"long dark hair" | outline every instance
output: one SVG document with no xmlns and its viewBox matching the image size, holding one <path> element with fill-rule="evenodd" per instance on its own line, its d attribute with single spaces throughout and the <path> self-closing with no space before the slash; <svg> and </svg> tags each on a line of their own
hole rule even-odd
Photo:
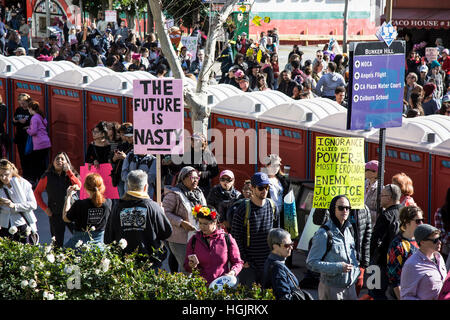
<svg viewBox="0 0 450 320">
<path fill-rule="evenodd" d="M 445 231 L 449 232 L 450 230 L 450 188 L 448 188 L 447 191 L 445 200 L 444 204 L 441 208 L 440 210 L 443 223 Z"/>
<path fill-rule="evenodd" d="M 79 178 L 79 174 L 76 169 L 72 165 L 70 160 L 69 157 L 66 152 L 62 151 L 60 151 L 56 153 L 54 159 L 53 157 L 53 161 L 50 162 L 48 167 L 46 171 L 45 170 L 45 174 L 52 172 L 55 172 L 55 169 L 53 164 L 55 159 L 60 155 L 63 155 L 65 159 L 69 166 L 69 168 L 75 176 Z"/>
</svg>

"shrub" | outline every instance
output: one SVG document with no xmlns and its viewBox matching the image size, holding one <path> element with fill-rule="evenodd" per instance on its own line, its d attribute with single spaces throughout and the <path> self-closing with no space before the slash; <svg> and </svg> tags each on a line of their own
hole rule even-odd
<svg viewBox="0 0 450 320">
<path fill-rule="evenodd" d="M 240 286 L 234 289 L 227 288 L 216 293 L 206 286 L 206 281 L 195 272 L 189 276 L 179 273 L 171 273 L 161 270 L 155 271 L 149 262 L 136 252 L 129 255 L 123 255 L 121 246 L 116 243 L 104 246 L 102 251 L 95 245 L 83 244 L 77 250 L 69 249 L 55 248 L 53 244 L 45 246 L 36 246 L 26 245 L 6 239 L 0 237 L 0 286 L 1 298 L 8 299 L 40 300 L 44 299 L 53 300 L 176 300 L 234 300 L 251 299 L 266 300 L 274 298 L 271 290 L 264 290 L 259 286 L 255 285 L 251 288 Z"/>
</svg>

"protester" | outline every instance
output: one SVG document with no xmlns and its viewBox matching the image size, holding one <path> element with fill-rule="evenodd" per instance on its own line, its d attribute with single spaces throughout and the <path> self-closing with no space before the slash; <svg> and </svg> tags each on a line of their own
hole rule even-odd
<svg viewBox="0 0 450 320">
<path fill-rule="evenodd" d="M 377 265 L 380 269 L 381 272 L 380 277 L 380 288 L 376 288 L 369 290 L 369 295 L 376 300 L 386 300 L 387 298 L 385 294 L 388 284 L 387 273 L 387 255 L 389 246 L 399 230 L 399 215 L 401 191 L 397 185 L 393 184 L 389 184 L 384 186 L 381 192 L 381 205 L 384 209 L 377 219 L 373 229 L 370 248 L 371 265 Z"/>
<path fill-rule="evenodd" d="M 373 227 L 376 221 L 377 215 L 377 191 L 378 181 L 377 177 L 378 173 L 378 160 L 371 160 L 365 164 L 365 185 L 364 202 L 369 208 Z"/>
<path fill-rule="evenodd" d="M 422 224 L 415 229 L 414 233 L 414 237 L 420 247 L 405 263 L 402 270 L 400 284 L 401 288 L 400 292 L 401 300 L 437 300 L 447 274 L 446 266 L 442 256 L 439 253 L 441 245 L 440 231 L 436 228 L 427 224 Z"/>
<path fill-rule="evenodd" d="M 28 106 L 32 100 L 30 96 L 25 93 L 20 93 L 17 99 L 18 106 L 14 112 L 14 115 L 12 121 L 13 124 L 16 128 L 13 141 L 17 146 L 22 174 L 25 179 L 31 179 L 31 160 L 29 155 L 25 153 L 25 147 L 27 142 L 28 136 L 27 129 L 30 124 L 31 116 L 28 110 Z"/>
<path fill-rule="evenodd" d="M 37 203 L 45 212 L 49 218 L 51 236 L 55 238 L 55 245 L 62 248 L 64 244 L 64 236 L 66 224 L 63 220 L 63 209 L 66 196 L 66 190 L 73 185 L 78 185 L 78 191 L 81 187 L 81 181 L 79 180 L 78 173 L 72 165 L 68 156 L 65 152 L 58 152 L 46 171 L 40 179 L 34 192 Z M 47 194 L 47 205 L 44 201 L 42 195 L 45 191 Z M 72 226 L 68 226 L 69 230 L 72 232 Z"/>
<path fill-rule="evenodd" d="M 416 205 L 412 196 L 414 193 L 413 183 L 411 178 L 404 173 L 403 172 L 397 174 L 392 177 L 392 183 L 396 185 L 401 189 L 402 195 L 400 199 L 400 205 L 405 206 L 407 206 Z"/>
<path fill-rule="evenodd" d="M 208 143 L 206 137 L 201 133 L 194 133 L 191 137 L 191 142 L 190 165 L 195 168 L 198 172 L 200 179 L 198 185 L 201 189 L 205 195 L 209 195 L 210 190 L 212 186 L 212 179 L 218 175 L 219 175 L 219 167 L 217 163 L 216 159 L 214 155 L 208 147 Z"/>
<path fill-rule="evenodd" d="M 117 148 L 113 150 L 111 161 L 110 161 L 112 166 L 111 177 L 112 185 L 118 188 L 119 197 L 121 198 L 125 192 L 125 182 L 122 178 L 122 171 L 123 163 L 126 158 L 128 153 L 133 149 L 133 128 L 131 123 L 125 123 L 120 126 L 119 132 L 122 142 L 118 144 Z"/>
<path fill-rule="evenodd" d="M 75 249 L 79 241 L 83 243 L 93 243 L 101 248 L 104 242 L 104 231 L 111 211 L 112 201 L 104 198 L 105 186 L 102 177 L 96 173 L 91 173 L 86 176 L 84 183 L 84 188 L 89 196 L 87 199 L 73 201 L 73 197 L 79 189 L 78 183 L 67 187 L 67 196 L 64 205 L 62 215 L 64 222 L 69 223 L 74 222 L 74 230 L 72 236 L 64 246 L 70 248 Z"/>
<path fill-rule="evenodd" d="M 285 264 L 286 257 L 291 256 L 294 245 L 288 232 L 280 228 L 275 228 L 270 230 L 267 241 L 271 252 L 265 261 L 263 287 L 272 289 L 277 300 L 294 300 L 293 292 L 298 288 L 299 284 L 298 280 L 295 275 Z"/>
<path fill-rule="evenodd" d="M 358 267 L 359 264 L 357 259 L 354 239 L 350 230 L 351 225 L 348 219 L 351 208 L 349 200 L 346 196 L 341 195 L 333 198 L 329 206 L 330 219 L 314 235 L 306 262 L 307 268 L 313 271 L 321 274 L 318 290 L 320 300 L 356 300 L 357 298 L 355 287 L 360 271 Z M 332 245 L 330 250 L 327 249 L 328 237 L 332 237 Z"/>
<path fill-rule="evenodd" d="M 439 104 L 437 100 L 433 97 L 433 94 L 436 89 L 436 85 L 434 83 L 428 82 L 429 83 L 425 84 L 423 88 L 424 92 L 422 107 L 424 111 L 425 115 L 431 115 L 436 113 L 439 109 Z"/>
<path fill-rule="evenodd" d="M 339 104 L 346 108 L 348 107 L 348 104 L 345 98 L 346 94 L 346 92 L 345 87 L 341 86 L 337 86 L 335 90 L 335 101 Z"/>
<path fill-rule="evenodd" d="M 249 199 L 250 198 L 252 194 L 251 187 L 251 180 L 245 180 L 244 183 L 243 187 L 241 191 L 241 195 L 232 202 L 227 210 L 226 214 L 223 218 L 222 216 L 219 221 L 227 231 L 231 231 L 233 216 L 237 209 L 245 199 Z"/>
<path fill-rule="evenodd" d="M 293 92 L 294 88 L 297 84 L 295 81 L 291 80 L 291 75 L 289 71 L 287 70 L 283 70 L 280 74 L 278 86 L 277 90 L 282 92 L 288 96 L 291 97 L 293 96 Z"/>
<path fill-rule="evenodd" d="M 413 206 L 403 207 L 400 211 L 399 222 L 400 220 L 400 232 L 394 238 L 389 247 L 388 252 L 387 271 L 389 283 L 387 294 L 388 299 L 400 300 L 400 280 L 403 266 L 407 259 L 417 251 L 418 245 L 414 237 L 414 232 L 418 226 L 424 223 L 423 214 L 422 210 L 419 207 Z"/>
<path fill-rule="evenodd" d="M 127 154 L 124 160 L 122 165 L 121 176 L 122 181 L 124 185 L 124 191 L 127 192 L 127 187 L 126 183 L 128 175 L 131 171 L 137 170 L 141 170 L 146 173 L 148 178 L 147 185 L 147 191 L 150 198 L 152 200 L 156 189 L 156 174 L 157 176 L 156 167 L 156 156 L 149 154 L 135 154 L 132 148 Z"/>
<path fill-rule="evenodd" d="M 30 125 L 27 130 L 28 135 L 32 137 L 33 150 L 30 155 L 30 162 L 33 164 L 30 171 L 30 177 L 33 187 L 36 186 L 39 179 L 46 169 L 48 158 L 48 153 L 51 146 L 50 138 L 49 138 L 47 130 L 47 120 L 45 119 L 45 115 L 40 109 L 39 103 L 37 101 L 33 101 L 28 104 L 28 111 L 31 116 Z"/>
<path fill-rule="evenodd" d="M 265 173 L 257 172 L 251 177 L 251 184 L 252 196 L 241 203 L 234 213 L 232 223 L 231 233 L 236 240 L 244 264 L 243 269 L 239 275 L 239 282 L 247 286 L 251 286 L 253 282 L 261 283 L 263 279 L 265 261 L 270 253 L 270 249 L 267 245 L 267 238 L 269 231 L 273 228 L 278 228 L 280 224 L 279 212 L 271 199 L 267 199 L 270 183 L 269 177 Z"/>
<path fill-rule="evenodd" d="M 37 204 L 33 192 L 31 184 L 19 175 L 18 171 L 14 164 L 5 159 L 0 159 L 0 237 L 9 239 L 23 243 L 30 243 L 29 237 L 31 233 L 37 233 L 37 220 L 33 211 L 37 209 Z"/>
<path fill-rule="evenodd" d="M 96 167 L 103 163 L 109 163 L 109 156 L 111 151 L 111 147 L 107 139 L 108 134 L 107 131 L 107 122 L 101 120 L 92 130 L 93 142 L 89 144 L 87 151 L 86 150 L 85 162 Z"/>
<path fill-rule="evenodd" d="M 192 213 L 197 221 L 200 229 L 190 239 L 187 245 L 184 263 L 184 267 L 187 272 L 191 273 L 193 269 L 198 269 L 202 277 L 206 279 L 208 285 L 214 280 L 221 276 L 228 275 L 233 276 L 237 276 L 242 268 L 243 262 L 240 257 L 239 249 L 234 238 L 218 227 L 218 223 L 219 213 L 215 211 L 213 207 L 197 205 L 193 208 Z"/>
<path fill-rule="evenodd" d="M 136 170 L 129 173 L 127 179 L 127 192 L 119 201 L 112 211 L 106 227 L 105 236 L 105 243 L 118 242 L 123 239 L 127 242 L 124 251 L 127 254 L 136 251 L 152 263 L 152 268 L 159 269 L 167 255 L 167 249 L 163 243 L 172 233 L 172 227 L 160 206 L 149 198 L 147 190 L 148 186 L 147 181 L 148 181 L 147 174 L 141 170 Z"/>
<path fill-rule="evenodd" d="M 226 217 L 226 213 L 233 202 L 241 196 L 241 193 L 235 189 L 234 185 L 235 181 L 234 173 L 229 170 L 225 170 L 220 173 L 219 178 L 219 184 L 218 184 L 212 188 L 207 198 L 207 205 L 216 208 L 219 217 Z"/>
<path fill-rule="evenodd" d="M 187 166 L 182 168 L 178 176 L 177 186 L 166 188 L 162 204 L 166 215 L 172 226 L 173 231 L 171 235 L 167 240 L 171 252 L 176 258 L 180 271 L 184 272 L 186 270 L 183 267 L 186 255 L 186 248 L 188 240 L 193 236 L 198 229 L 198 223 L 191 214 L 193 208 L 197 205 L 207 206 L 206 200 L 202 191 L 198 186 L 200 178 L 198 173 L 192 166 Z"/>
<path fill-rule="evenodd" d="M 450 253 L 450 186 L 447 190 L 445 199 L 443 205 L 439 208 L 437 210 L 434 216 L 434 223 L 435 227 L 439 229 L 440 233 L 441 233 L 442 239 L 441 253 L 445 260 L 449 259 Z"/>
<path fill-rule="evenodd" d="M 316 92 L 319 96 L 333 100 L 334 100 L 335 89 L 339 86 L 345 87 L 345 81 L 343 76 L 336 72 L 336 64 L 333 62 L 328 63 L 328 68 L 327 73 L 323 75 L 317 83 L 316 88 Z"/>
</svg>

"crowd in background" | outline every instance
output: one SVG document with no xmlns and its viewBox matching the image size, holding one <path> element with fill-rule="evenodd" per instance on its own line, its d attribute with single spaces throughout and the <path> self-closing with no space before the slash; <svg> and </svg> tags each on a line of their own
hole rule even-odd
<svg viewBox="0 0 450 320">
<path fill-rule="evenodd" d="M 277 299 L 296 299 L 300 284 L 291 272 L 294 243 L 284 228 L 284 198 L 291 188 L 289 176 L 283 173 L 282 159 L 274 154 L 269 156 L 263 169 L 250 177 L 236 177 L 231 170 L 220 170 L 206 138 L 199 133 L 191 136 L 191 161 L 176 165 L 168 154 L 162 161 L 163 198 L 161 207 L 154 202 L 156 187 L 156 158 L 152 155 L 136 155 L 133 151 L 133 128 L 131 123 L 99 122 L 92 130 L 93 140 L 86 151 L 85 162 L 92 166 L 108 163 L 112 165 L 112 186 L 117 189 L 121 200 L 111 201 L 104 197 L 105 186 L 101 176 L 92 173 L 82 182 L 66 153 L 59 151 L 46 168 L 46 158 L 52 145 L 46 131 L 47 122 L 39 104 L 23 93 L 12 120 L 16 129 L 14 140 L 18 147 L 23 178 L 13 163 L 3 159 L 0 164 L 1 225 L 0 236 L 27 242 L 26 234 L 36 232 L 36 219 L 33 213 L 38 204 L 49 217 L 51 233 L 58 246 L 77 247 L 78 242 L 91 238 L 99 245 L 124 238 L 129 242 L 129 250 L 137 249 L 142 253 L 151 255 L 152 249 L 165 248 L 171 272 L 190 272 L 196 267 L 209 284 L 220 276 L 238 276 L 241 283 L 250 285 L 254 282 L 273 288 Z M 313 238 L 307 259 L 307 267 L 313 272 L 320 273 L 319 298 L 325 300 L 357 299 L 363 286 L 364 270 L 370 265 L 378 265 L 381 271 L 381 288 L 369 291 L 369 299 L 437 299 L 440 294 L 448 299 L 448 279 L 444 282 L 447 272 L 450 241 L 450 190 L 445 202 L 433 217 L 436 228 L 423 223 L 423 212 L 413 200 L 412 180 L 402 172 L 394 176 L 391 183 L 382 187 L 382 213 L 377 213 L 375 208 L 377 161 L 366 163 L 365 209 L 354 210 L 346 196 L 335 197 L 324 214 L 322 226 Z M 270 90 L 279 90 L 295 100 L 319 96 L 335 100 L 346 107 L 348 75 L 348 56 L 340 52 L 339 45 L 332 41 L 316 52 L 316 59 L 303 61 L 299 47 L 295 44 L 285 67 L 278 65 L 279 37 L 276 29 L 261 33 L 257 43 L 242 33 L 219 54 L 222 74 L 218 82 L 233 85 L 246 92 Z M 144 70 L 161 77 L 170 75 L 170 68 L 153 32 L 142 40 L 121 21 L 117 24 L 106 23 L 102 17 L 85 29 L 69 25 L 64 17 L 61 22 L 62 39 L 52 34 L 47 41 L 40 40 L 34 54 L 39 61 L 68 60 L 82 67 L 106 66 L 118 72 Z M 420 57 L 420 49 L 408 52 L 405 93 L 405 117 L 438 113 L 449 114 L 449 91 L 450 59 L 447 49 L 441 48 L 438 60 L 427 61 Z M 11 13 L 11 19 L 6 21 L 9 29 L 0 23 L 0 37 L 4 31 L 8 38 L 0 49 L 6 55 L 26 55 L 29 49 L 21 40 L 29 33 L 20 30 L 17 20 L 24 22 L 19 13 Z M 197 78 L 205 54 L 200 45 L 197 56 L 189 60 L 185 47 L 175 48 L 187 77 Z M 83 184 L 88 194 L 87 200 L 76 200 L 76 194 Z M 66 227 L 72 234 L 68 244 L 63 241 Z M 203 163 L 195 163 L 194 155 L 202 154 Z M 235 189 L 236 179 L 245 187 L 240 191 Z M 44 191 L 48 194 L 47 204 L 42 198 Z M 220 183 L 212 184 L 217 176 Z M 19 212 L 29 215 L 23 219 Z M 32 145 L 29 151 L 29 136 Z"/>
</svg>

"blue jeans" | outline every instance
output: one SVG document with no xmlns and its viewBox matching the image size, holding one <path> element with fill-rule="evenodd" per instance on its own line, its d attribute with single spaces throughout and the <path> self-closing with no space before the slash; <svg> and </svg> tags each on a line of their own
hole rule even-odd
<svg viewBox="0 0 450 320">
<path fill-rule="evenodd" d="M 80 239 L 83 243 L 83 244 L 87 243 L 96 245 L 101 249 L 103 248 L 104 240 L 104 231 L 93 231 L 89 232 L 74 231 L 72 236 L 67 242 L 64 246 L 64 247 L 69 248 L 76 249 L 75 246 Z"/>
</svg>

